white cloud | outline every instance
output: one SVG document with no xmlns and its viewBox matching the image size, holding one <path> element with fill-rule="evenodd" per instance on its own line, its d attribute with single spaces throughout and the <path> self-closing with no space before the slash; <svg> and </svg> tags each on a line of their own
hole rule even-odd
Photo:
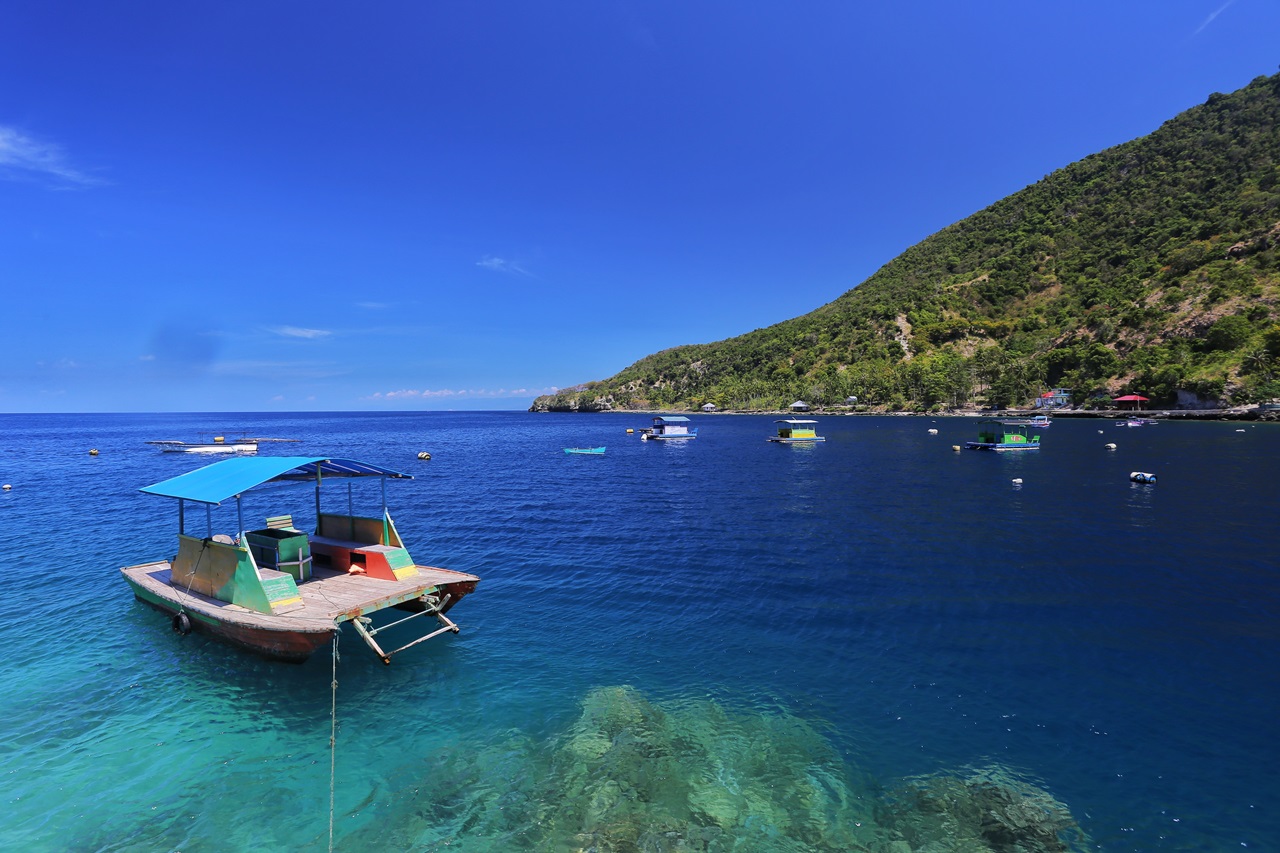
<svg viewBox="0 0 1280 853">
<path fill-rule="evenodd" d="M 60 146 L 37 140 L 12 127 L 0 126 L 0 178 L 15 180 L 50 180 L 61 186 L 91 186 L 101 182 L 70 166 Z"/>
<path fill-rule="evenodd" d="M 325 338 L 333 334 L 331 330 L 314 329 L 302 328 L 290 326 L 274 327 L 271 331 L 279 335 L 287 337 L 293 337 L 312 340 Z"/>
<path fill-rule="evenodd" d="M 531 277 L 531 273 L 515 262 L 492 256 L 488 256 L 477 262 L 476 265 L 489 270 L 501 273 L 520 276 Z"/>
<path fill-rule="evenodd" d="M 540 389 L 517 388 L 511 389 L 501 388 L 497 389 L 404 389 L 382 392 L 376 392 L 361 399 L 373 401 L 393 401 L 462 398 L 486 398 L 490 399 L 538 396 L 554 392 L 556 388 Z"/>
</svg>

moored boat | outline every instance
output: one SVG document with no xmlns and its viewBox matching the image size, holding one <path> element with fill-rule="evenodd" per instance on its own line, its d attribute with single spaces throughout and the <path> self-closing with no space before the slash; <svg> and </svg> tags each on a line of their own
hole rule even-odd
<svg viewBox="0 0 1280 853">
<path fill-rule="evenodd" d="M 981 424 L 977 440 L 965 442 L 965 449 L 998 451 L 1035 450 L 1040 448 L 1040 437 L 1027 422 L 1007 421 L 988 421 Z"/>
<path fill-rule="evenodd" d="M 215 436 L 212 441 L 190 442 L 178 440 L 155 440 L 146 442 L 159 447 L 162 452 L 177 452 L 211 454 L 226 453 L 252 454 L 258 452 L 258 439 L 234 439 L 230 442 L 226 441 L 224 436 Z"/>
<path fill-rule="evenodd" d="M 315 457 L 240 457 L 224 460 L 141 489 L 145 493 L 179 500 L 178 552 L 171 560 L 158 560 L 120 569 L 139 600 L 171 616 L 173 629 L 185 635 L 193 629 L 272 658 L 299 662 L 327 643 L 348 623 L 386 664 L 397 653 L 440 634 L 459 630 L 445 614 L 480 581 L 473 575 L 414 563 L 386 509 L 386 480 L 413 478 L 378 466 L 347 459 Z M 313 534 L 295 528 L 291 514 L 269 517 L 262 529 L 247 530 L 243 522 L 242 494 L 264 484 L 283 481 L 314 483 L 316 523 Z M 351 511 L 353 497 L 348 479 L 348 513 L 321 512 L 321 482 L 337 478 L 379 478 L 383 484 L 381 517 L 356 516 Z M 374 637 L 380 632 L 424 614 L 441 626 L 393 651 L 384 651 Z M 213 533 L 213 509 L 234 497 L 236 501 L 236 536 Z M 206 536 L 191 535 L 187 531 L 187 503 L 205 506 Z M 395 606 L 413 615 L 374 628 L 370 615 Z"/>
<path fill-rule="evenodd" d="M 696 438 L 698 429 L 694 427 L 689 427 L 689 418 L 682 416 L 659 416 L 653 418 L 653 427 L 641 430 L 641 440 L 687 440 Z"/>
<path fill-rule="evenodd" d="M 564 452 L 567 454 L 578 454 L 601 455 L 605 453 L 606 447 L 602 446 L 601 447 L 587 448 L 564 448 Z"/>
<path fill-rule="evenodd" d="M 816 435 L 816 420 L 791 418 L 778 420 L 774 422 L 779 425 L 777 435 L 767 437 L 767 441 L 782 443 L 808 443 L 825 441 L 825 437 Z"/>
</svg>

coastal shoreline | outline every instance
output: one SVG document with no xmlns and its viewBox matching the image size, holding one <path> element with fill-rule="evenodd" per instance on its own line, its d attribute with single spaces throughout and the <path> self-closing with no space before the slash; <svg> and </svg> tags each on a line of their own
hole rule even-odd
<svg viewBox="0 0 1280 853">
<path fill-rule="evenodd" d="M 894 417 L 929 417 L 1020 418 L 1047 414 L 1054 418 L 1070 418 L 1116 420 L 1140 417 L 1156 420 L 1182 421 L 1252 421 L 1269 422 L 1280 421 L 1280 410 L 1264 410 L 1256 406 L 1225 409 L 1162 409 L 1140 410 L 1023 409 L 983 410 L 968 409 L 939 412 L 895 411 L 855 411 L 840 409 L 813 409 L 799 412 L 788 410 L 727 410 L 705 411 L 698 409 L 607 409 L 603 410 L 557 409 L 540 410 L 544 413 L 628 414 L 653 416 L 670 415 L 730 416 L 739 415 L 853 417 L 881 416 Z"/>
</svg>

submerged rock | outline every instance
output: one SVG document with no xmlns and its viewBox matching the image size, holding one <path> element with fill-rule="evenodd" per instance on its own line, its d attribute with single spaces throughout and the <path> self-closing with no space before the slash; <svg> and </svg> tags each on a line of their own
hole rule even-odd
<svg viewBox="0 0 1280 853">
<path fill-rule="evenodd" d="M 1052 853 L 1083 848 L 1084 836 L 1063 803 L 998 766 L 962 775 L 941 774 L 910 778 L 887 794 L 871 780 L 855 779 L 842 757 L 812 724 L 783 712 L 730 711 L 711 700 L 658 706 L 627 685 L 593 689 L 583 700 L 578 718 L 563 735 L 546 742 L 511 731 L 484 745 L 473 741 L 432 753 L 427 774 L 398 802 L 381 811 L 368 833 L 352 833 L 342 845 L 356 850 L 363 844 L 400 849 L 482 851 L 590 851 L 594 853 L 859 853 Z"/>
<path fill-rule="evenodd" d="M 891 796 L 879 820 L 900 834 L 910 850 L 947 850 L 990 851 L 994 853 L 1059 853 L 1082 848 L 1087 840 L 1067 807 L 1045 791 L 1017 778 L 1004 768 L 988 766 L 963 777 L 941 774 L 917 777 L 905 781 Z"/>
</svg>

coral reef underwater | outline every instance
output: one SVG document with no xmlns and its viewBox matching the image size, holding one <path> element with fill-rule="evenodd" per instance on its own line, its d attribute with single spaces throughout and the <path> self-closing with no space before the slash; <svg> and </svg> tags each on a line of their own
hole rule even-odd
<svg viewBox="0 0 1280 853">
<path fill-rule="evenodd" d="M 1064 804 L 1000 767 L 910 778 L 887 791 L 872 783 L 854 785 L 847 765 L 815 727 L 783 713 L 731 713 L 712 700 L 661 708 L 627 685 L 595 688 L 583 700 L 580 716 L 568 731 L 548 745 L 515 731 L 483 747 L 459 745 L 432 755 L 427 775 L 366 830 L 381 845 L 410 850 L 486 851 L 527 850 L 596 853 L 720 853 L 863 851 L 867 853 L 1050 853 L 1085 849 L 1087 840 Z M 375 840 L 356 832 L 352 847 Z"/>
</svg>

